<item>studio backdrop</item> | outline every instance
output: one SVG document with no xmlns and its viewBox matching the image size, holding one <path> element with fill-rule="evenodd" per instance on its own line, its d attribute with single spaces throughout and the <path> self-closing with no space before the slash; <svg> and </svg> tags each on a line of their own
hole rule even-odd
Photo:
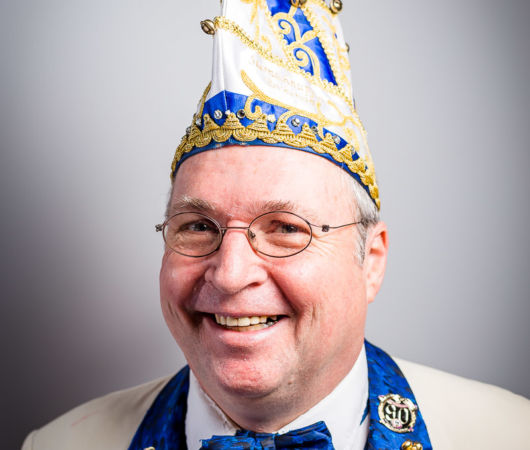
<svg viewBox="0 0 530 450">
<path fill-rule="evenodd" d="M 185 362 L 162 320 L 158 295 L 158 273 L 164 242 L 153 226 L 162 221 L 170 183 L 170 160 L 210 76 L 212 41 L 200 28 L 199 21 L 219 14 L 218 0 L 185 1 L 21 0 L 0 2 L 0 137 L 1 259 L 2 313 L 2 389 L 1 448 L 18 448 L 25 434 L 79 403 L 117 389 L 135 385 L 176 371 Z M 355 99 L 367 131 L 381 189 L 382 215 L 390 230 L 389 267 L 381 293 L 369 309 L 367 338 L 393 355 L 500 386 L 530 396 L 529 308 L 530 276 L 529 210 L 530 74 L 530 4 L 523 0 L 458 0 L 437 1 L 345 0 L 341 19 L 350 50 Z"/>
</svg>

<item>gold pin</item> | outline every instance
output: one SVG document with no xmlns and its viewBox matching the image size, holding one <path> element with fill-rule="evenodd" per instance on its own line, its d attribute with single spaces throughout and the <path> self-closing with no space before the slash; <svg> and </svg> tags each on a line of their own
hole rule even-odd
<svg viewBox="0 0 530 450">
<path fill-rule="evenodd" d="M 409 399 L 396 394 L 379 395 L 380 403 L 378 407 L 379 421 L 381 423 L 391 430 L 398 433 L 413 432 L 416 421 L 416 416 L 417 406 Z"/>
<path fill-rule="evenodd" d="M 409 440 L 406 440 L 401 446 L 401 450 L 423 450 L 423 447 L 421 443 L 417 442 L 413 442 Z"/>
<path fill-rule="evenodd" d="M 214 35 L 215 33 L 215 26 L 214 22 L 210 19 L 206 19 L 200 22 L 200 24 L 201 28 L 203 32 L 209 35 Z"/>
<path fill-rule="evenodd" d="M 342 9 L 343 5 L 341 0 L 332 0 L 330 4 L 330 9 L 333 14 L 335 14 L 339 13 Z"/>
</svg>

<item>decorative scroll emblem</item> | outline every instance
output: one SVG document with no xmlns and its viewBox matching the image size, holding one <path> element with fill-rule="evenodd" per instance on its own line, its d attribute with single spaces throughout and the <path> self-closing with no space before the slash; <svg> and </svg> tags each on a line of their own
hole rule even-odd
<svg viewBox="0 0 530 450">
<path fill-rule="evenodd" d="M 380 422 L 381 423 L 391 430 L 398 433 L 413 432 L 416 421 L 416 411 L 418 408 L 412 401 L 397 394 L 379 395 L 380 403 L 378 407 L 378 411 Z"/>
</svg>

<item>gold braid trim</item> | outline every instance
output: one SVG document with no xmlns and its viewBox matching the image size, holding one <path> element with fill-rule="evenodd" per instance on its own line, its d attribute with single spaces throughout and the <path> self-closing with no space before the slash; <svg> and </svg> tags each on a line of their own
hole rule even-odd
<svg viewBox="0 0 530 450">
<path fill-rule="evenodd" d="M 257 118 L 251 123 L 245 127 L 233 112 L 229 112 L 223 125 L 219 125 L 207 114 L 203 114 L 203 130 L 201 130 L 193 123 L 177 148 L 172 165 L 172 176 L 174 176 L 176 166 L 184 154 L 188 153 L 195 148 L 201 148 L 207 146 L 213 141 L 217 143 L 224 143 L 231 137 L 240 142 L 251 142 L 258 139 L 268 144 L 282 143 L 295 148 L 303 148 L 308 147 L 320 154 L 328 154 L 336 161 L 347 166 L 351 172 L 356 173 L 364 184 L 369 188 L 370 194 L 379 209 L 380 202 L 374 174 L 361 156 L 355 162 L 352 158 L 353 145 L 348 144 L 339 151 L 330 133 L 326 134 L 320 142 L 307 124 L 303 124 L 300 134 L 295 134 L 286 122 L 289 115 L 282 115 L 277 121 L 274 130 L 270 131 L 267 125 L 267 115 L 263 113 L 259 105 L 257 105 L 253 114 Z"/>
</svg>

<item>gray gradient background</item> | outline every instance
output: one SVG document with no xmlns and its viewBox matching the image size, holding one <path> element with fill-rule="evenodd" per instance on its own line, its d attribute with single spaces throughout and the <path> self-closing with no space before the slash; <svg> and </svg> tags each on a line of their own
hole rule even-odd
<svg viewBox="0 0 530 450">
<path fill-rule="evenodd" d="M 0 2 L 1 82 L 1 159 L 0 163 L 2 327 L 1 448 L 16 448 L 27 432 L 77 404 L 98 395 L 173 372 L 183 364 L 182 357 L 165 326 L 158 305 L 158 272 L 163 242 L 153 228 L 162 218 L 169 182 L 170 160 L 210 74 L 211 39 L 199 30 L 199 20 L 217 14 L 219 1 L 22 0 Z M 351 48 L 353 79 L 358 108 L 368 132 L 381 187 L 383 216 L 390 228 L 390 259 L 385 283 L 376 303 L 370 307 L 367 336 L 392 354 L 530 395 L 529 317 L 530 260 L 528 196 L 529 192 L 530 90 L 530 1 L 452 0 L 429 2 L 422 0 L 347 0 L 341 19 Z"/>
</svg>

